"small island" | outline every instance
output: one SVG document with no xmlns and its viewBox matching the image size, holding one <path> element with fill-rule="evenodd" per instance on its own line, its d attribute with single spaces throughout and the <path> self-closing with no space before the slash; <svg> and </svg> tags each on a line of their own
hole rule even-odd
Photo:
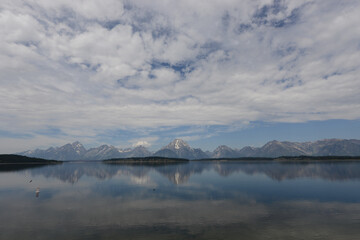
<svg viewBox="0 0 360 240">
<path fill-rule="evenodd" d="M 127 164 L 146 165 L 160 165 L 167 164 L 186 163 L 190 161 L 188 159 L 178 158 L 173 158 L 159 157 L 153 156 L 151 157 L 144 157 L 124 158 L 120 158 L 104 160 L 103 162 L 109 164 Z"/>
</svg>

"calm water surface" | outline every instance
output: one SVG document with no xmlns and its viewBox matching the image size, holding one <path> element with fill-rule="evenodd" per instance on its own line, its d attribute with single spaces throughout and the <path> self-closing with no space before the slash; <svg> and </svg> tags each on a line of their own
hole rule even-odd
<svg viewBox="0 0 360 240">
<path fill-rule="evenodd" d="M 194 162 L 161 166 L 110 165 L 99 163 L 67 163 L 60 165 L 19 169 L 0 166 L 0 239 L 171 239 L 353 239 L 360 239 L 360 163 L 353 162 L 305 163 Z"/>
</svg>

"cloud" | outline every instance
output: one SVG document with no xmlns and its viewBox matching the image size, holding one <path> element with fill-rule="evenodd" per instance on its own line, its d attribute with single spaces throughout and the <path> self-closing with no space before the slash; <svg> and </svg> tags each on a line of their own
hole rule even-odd
<svg viewBox="0 0 360 240">
<path fill-rule="evenodd" d="M 143 146 L 144 147 L 148 147 L 152 145 L 148 142 L 146 141 L 140 141 L 136 142 L 134 145 L 133 143 L 133 147 Z"/>
<path fill-rule="evenodd" d="M 263 121 L 268 122 L 304 122 L 312 120 L 345 119 L 360 119 L 360 85 L 358 81 L 360 70 L 359 20 L 360 6 L 358 2 L 350 0 L 343 3 L 334 0 L 310 1 L 227 1 L 196 2 L 190 1 L 120 1 L 110 0 L 102 2 L 94 1 L 13 1 L 5 0 L 0 11 L 0 112 L 1 130 L 19 134 L 35 134 L 46 126 L 52 126 L 73 137 L 97 136 L 112 129 L 129 129 L 189 126 L 231 126 L 239 122 Z"/>
<path fill-rule="evenodd" d="M 133 138 L 127 141 L 131 143 L 132 147 L 136 147 L 140 146 L 147 147 L 147 148 L 152 146 L 158 139 L 158 137 L 156 136 L 146 136 L 148 137 Z M 144 134 L 148 134 L 150 133 L 146 133 Z"/>
</svg>

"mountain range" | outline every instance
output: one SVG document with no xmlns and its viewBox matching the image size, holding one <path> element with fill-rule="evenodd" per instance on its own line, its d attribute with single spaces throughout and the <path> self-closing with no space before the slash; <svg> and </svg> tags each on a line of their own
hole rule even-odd
<svg viewBox="0 0 360 240">
<path fill-rule="evenodd" d="M 312 142 L 305 142 L 271 141 L 260 147 L 253 147 L 247 146 L 240 149 L 234 149 L 224 145 L 219 146 L 212 152 L 205 152 L 198 148 L 193 148 L 187 143 L 180 139 L 176 139 L 156 152 L 151 152 L 146 148 L 142 146 L 138 146 L 134 148 L 121 149 L 113 146 L 103 145 L 96 148 L 85 149 L 83 145 L 79 142 L 69 143 L 60 147 L 51 147 L 46 150 L 39 149 L 26 151 L 16 154 L 33 157 L 56 160 L 100 160 L 116 158 L 144 157 L 151 156 L 156 156 L 174 158 L 199 159 L 210 158 L 230 158 L 253 157 L 269 157 L 292 156 L 299 156 L 303 155 L 312 156 L 360 156 L 360 140 L 350 139 L 328 139 Z"/>
</svg>

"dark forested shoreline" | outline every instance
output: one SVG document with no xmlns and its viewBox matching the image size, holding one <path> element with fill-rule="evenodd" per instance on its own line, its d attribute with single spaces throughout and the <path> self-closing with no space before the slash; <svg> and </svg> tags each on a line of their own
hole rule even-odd
<svg viewBox="0 0 360 240">
<path fill-rule="evenodd" d="M 39 158 L 28 157 L 14 154 L 0 154 L 0 164 L 57 164 L 62 163 L 62 161 L 52 160 L 43 159 Z"/>
</svg>

